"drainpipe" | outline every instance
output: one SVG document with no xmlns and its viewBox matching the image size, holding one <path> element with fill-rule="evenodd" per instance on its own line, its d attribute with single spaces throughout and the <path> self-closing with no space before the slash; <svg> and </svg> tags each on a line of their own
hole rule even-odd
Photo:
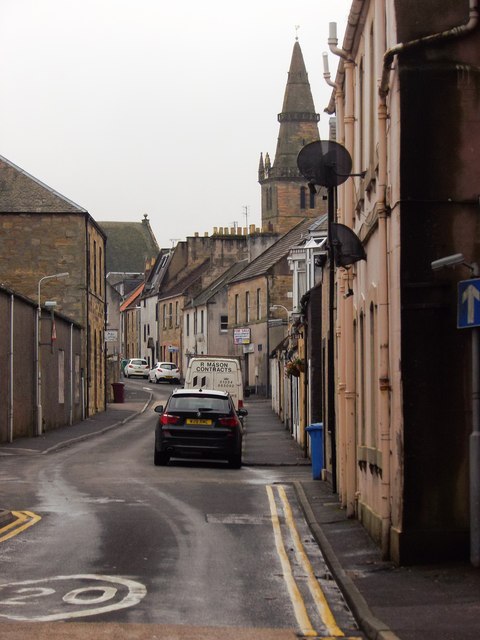
<svg viewBox="0 0 480 640">
<path fill-rule="evenodd" d="M 353 297 L 345 293 L 338 302 L 343 309 L 343 316 L 344 320 L 342 342 L 344 346 L 345 359 L 344 364 L 344 379 L 345 385 L 344 398 L 345 406 L 344 410 L 345 428 L 345 452 L 346 465 L 345 472 L 346 516 L 352 518 L 355 514 L 356 477 L 357 472 L 356 461 L 355 386 L 353 319 L 354 312 L 353 303 Z M 349 60 L 344 63 L 345 71 L 345 147 L 353 159 L 354 156 L 354 78 L 355 64 Z M 344 222 L 348 228 L 354 229 L 354 201 L 353 178 L 348 178 L 344 184 Z M 344 273 L 344 282 L 348 274 Z"/>
<path fill-rule="evenodd" d="M 14 299 L 14 295 L 11 293 L 10 300 L 10 339 L 9 362 L 9 390 L 8 413 L 8 441 L 9 443 L 13 442 L 14 396 Z"/>
<path fill-rule="evenodd" d="M 73 423 L 73 377 L 74 373 L 73 356 L 73 322 L 70 325 L 70 386 L 69 391 L 70 397 L 69 420 L 70 427 Z"/>
<path fill-rule="evenodd" d="M 469 0 L 469 18 L 467 23 L 442 32 L 396 45 L 385 52 L 383 59 L 383 66 L 379 89 L 378 122 L 378 154 L 379 158 L 378 169 L 378 198 L 377 205 L 379 232 L 379 255 L 384 258 L 381 267 L 378 288 L 379 377 L 379 429 L 382 459 L 382 486 L 381 507 L 382 529 L 382 554 L 384 558 L 389 558 L 390 541 L 391 501 L 390 492 L 390 441 L 391 437 L 389 422 L 390 395 L 389 360 L 389 319 L 387 235 L 387 221 L 388 211 L 386 203 L 387 175 L 387 96 L 389 91 L 390 71 L 394 57 L 418 47 L 427 46 L 434 43 L 466 35 L 476 28 L 479 20 L 478 7 L 478 0 Z M 377 0 L 376 6 L 379 24 L 385 24 L 383 0 Z"/>
<path fill-rule="evenodd" d="M 339 430 L 341 445 L 342 504 L 346 507 L 346 517 L 355 517 L 356 476 L 356 449 L 354 351 L 353 320 L 354 312 L 352 297 L 345 295 L 345 285 L 348 275 L 343 272 L 338 290 L 339 375 Z M 341 101 L 336 99 L 336 105 L 345 100 L 345 108 L 343 119 L 344 146 L 352 158 L 354 143 L 354 92 L 355 88 L 354 79 L 355 64 L 349 52 L 339 48 L 335 23 L 330 23 L 330 27 L 328 44 L 331 51 L 342 59 L 345 76 L 344 85 L 344 95 Z M 354 225 L 353 183 L 351 178 L 344 183 L 339 219 L 352 230 Z M 348 23 L 353 25 L 358 22 L 362 3 L 356 4 L 357 11 L 351 12 Z"/>
<path fill-rule="evenodd" d="M 378 331 L 378 423 L 381 457 L 381 485 L 380 506 L 381 528 L 381 546 L 383 559 L 388 559 L 390 550 L 391 502 L 390 472 L 391 440 L 390 409 L 390 393 L 391 389 L 389 371 L 390 346 L 389 341 L 389 303 L 388 274 L 389 260 L 387 239 L 388 235 L 387 220 L 389 213 L 386 202 L 387 178 L 387 115 L 386 96 L 380 92 L 380 100 L 377 113 L 378 123 L 378 196 L 376 206 L 378 219 L 379 263 L 379 271 L 377 297 Z M 379 13 L 379 24 L 385 24 L 383 0 L 377 0 L 376 9 Z M 385 49 L 385 42 L 378 42 L 379 50 Z"/>
<path fill-rule="evenodd" d="M 337 357 L 338 367 L 338 433 L 340 445 L 345 441 L 344 425 L 345 423 L 344 404 L 345 378 L 345 363 L 342 339 L 342 328 L 344 324 L 344 306 L 338 302 L 337 307 L 336 330 L 338 349 Z M 331 110 L 324 110 L 330 113 L 336 112 L 336 133 L 338 142 L 344 139 L 344 93 L 340 84 L 331 81 L 328 63 L 328 55 L 325 51 L 323 54 L 324 78 L 327 84 L 335 89 L 335 108 Z M 342 507 L 346 506 L 345 491 L 345 448 L 340 446 L 338 452 L 338 473 L 339 479 L 338 494 Z M 337 190 L 337 220 L 343 223 L 344 197 L 342 190 Z M 330 23 L 330 37 L 329 41 L 330 49 L 336 41 L 336 23 Z M 342 276 L 338 282 L 338 301 L 342 300 L 344 283 Z M 330 286 L 334 288 L 334 277 L 330 278 Z M 333 259 L 329 269 L 334 270 Z M 330 305 L 334 304 L 330 294 Z M 334 398 L 336 394 L 332 393 L 330 397 Z M 340 51 L 335 46 L 335 52 Z M 333 220 L 329 220 L 329 227 Z M 332 33 L 335 37 L 332 40 Z"/>
</svg>

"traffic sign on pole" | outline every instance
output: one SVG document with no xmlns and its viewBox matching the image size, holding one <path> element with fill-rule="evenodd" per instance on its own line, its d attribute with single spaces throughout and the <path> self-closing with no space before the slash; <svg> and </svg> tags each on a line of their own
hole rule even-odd
<svg viewBox="0 0 480 640">
<path fill-rule="evenodd" d="M 457 328 L 471 328 L 480 326 L 480 277 L 458 282 L 457 319 Z"/>
</svg>

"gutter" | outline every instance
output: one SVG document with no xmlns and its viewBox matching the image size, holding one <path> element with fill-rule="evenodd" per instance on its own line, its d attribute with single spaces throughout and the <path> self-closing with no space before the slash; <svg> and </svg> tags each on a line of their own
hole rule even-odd
<svg viewBox="0 0 480 640">
<path fill-rule="evenodd" d="M 478 0 L 469 0 L 469 19 L 465 24 L 437 33 L 403 43 L 399 43 L 385 52 L 384 57 L 383 70 L 379 90 L 379 94 L 381 98 L 385 98 L 388 93 L 389 87 L 389 75 L 391 70 L 394 57 L 418 47 L 422 47 L 437 42 L 464 36 L 475 30 L 479 21 Z"/>
</svg>

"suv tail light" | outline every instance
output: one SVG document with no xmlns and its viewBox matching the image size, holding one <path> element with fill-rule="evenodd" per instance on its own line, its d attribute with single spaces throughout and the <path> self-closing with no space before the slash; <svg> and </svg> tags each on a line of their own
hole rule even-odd
<svg viewBox="0 0 480 640">
<path fill-rule="evenodd" d="M 171 414 L 163 413 L 160 418 L 160 422 L 162 425 L 173 424 L 177 424 L 180 420 L 179 416 L 176 416 Z"/>
<path fill-rule="evenodd" d="M 239 410 L 241 408 L 243 408 L 244 404 L 242 399 L 239 399 L 238 402 L 238 406 Z"/>
<path fill-rule="evenodd" d="M 236 427 L 239 425 L 238 420 L 235 416 L 229 416 L 231 417 L 227 417 L 219 418 L 218 422 L 221 426 L 230 427 Z"/>
</svg>

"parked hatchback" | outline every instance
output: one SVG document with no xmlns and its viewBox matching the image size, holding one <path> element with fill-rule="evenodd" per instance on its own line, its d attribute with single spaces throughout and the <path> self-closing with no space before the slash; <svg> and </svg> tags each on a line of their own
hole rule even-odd
<svg viewBox="0 0 480 640">
<path fill-rule="evenodd" d="M 154 382 L 158 383 L 162 381 L 169 382 L 173 384 L 180 384 L 180 371 L 178 367 L 174 363 L 170 362 L 157 362 L 155 366 L 150 370 L 149 375 L 149 382 Z"/>
<path fill-rule="evenodd" d="M 134 359 L 129 359 L 127 363 L 124 368 L 124 373 L 125 377 L 138 376 L 142 377 L 147 379 L 149 374 L 149 366 L 147 360 L 138 358 L 132 358 Z"/>
<path fill-rule="evenodd" d="M 172 393 L 165 406 L 159 405 L 154 409 L 159 415 L 155 433 L 154 458 L 155 465 L 167 465 L 171 457 L 187 458 L 194 457 L 227 460 L 231 468 L 240 468 L 242 460 L 243 425 L 240 419 L 249 413 L 243 408 L 237 413 L 230 395 L 226 392 L 212 390 L 178 389 Z"/>
</svg>

